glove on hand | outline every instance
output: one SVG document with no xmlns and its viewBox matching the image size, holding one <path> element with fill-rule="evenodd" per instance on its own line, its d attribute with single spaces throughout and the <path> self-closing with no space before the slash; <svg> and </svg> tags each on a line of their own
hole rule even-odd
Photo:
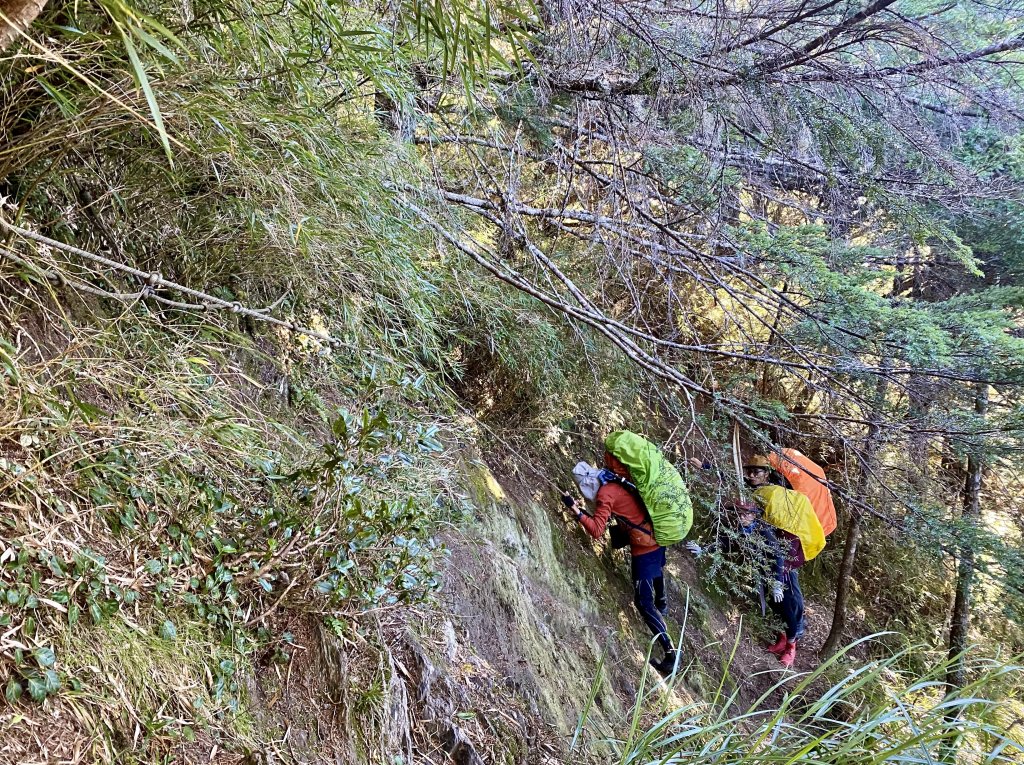
<svg viewBox="0 0 1024 765">
<path fill-rule="evenodd" d="M 782 583 L 778 581 L 773 581 L 772 586 L 772 598 L 775 603 L 781 603 L 784 596 L 784 588 Z"/>
<path fill-rule="evenodd" d="M 575 500 L 569 493 L 563 492 L 561 495 L 561 500 L 570 511 L 574 508 Z"/>
<path fill-rule="evenodd" d="M 693 541 L 688 541 L 685 546 L 688 551 L 693 554 L 694 558 L 699 558 L 703 554 L 703 550 L 701 546 L 697 543 Z"/>
</svg>

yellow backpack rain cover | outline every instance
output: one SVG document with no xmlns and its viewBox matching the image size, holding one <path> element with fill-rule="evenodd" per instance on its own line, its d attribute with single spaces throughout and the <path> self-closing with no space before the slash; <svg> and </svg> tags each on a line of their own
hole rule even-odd
<svg viewBox="0 0 1024 765">
<path fill-rule="evenodd" d="M 797 491 L 788 490 L 781 486 L 771 485 L 761 487 L 753 492 L 754 498 L 763 509 L 765 522 L 794 535 L 800 539 L 805 561 L 810 561 L 819 554 L 825 545 L 825 535 L 820 522 L 807 496 Z"/>
</svg>

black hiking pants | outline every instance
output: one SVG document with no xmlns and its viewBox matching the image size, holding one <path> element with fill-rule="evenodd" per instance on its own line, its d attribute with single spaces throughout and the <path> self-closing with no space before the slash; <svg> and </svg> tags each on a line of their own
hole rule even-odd
<svg viewBox="0 0 1024 765">
<path fill-rule="evenodd" d="M 769 605 L 773 612 L 783 619 L 786 625 L 786 638 L 791 642 L 800 638 L 805 631 L 804 600 L 799 586 L 797 570 L 787 572 L 784 587 L 783 599 L 780 603 L 776 603 L 769 598 Z"/>
<path fill-rule="evenodd" d="M 634 604 L 647 626 L 656 637 L 663 650 L 667 652 L 674 648 L 668 632 L 664 617 L 667 612 L 667 603 L 663 572 L 665 553 L 664 547 L 652 552 L 632 558 L 632 578 L 634 593 Z"/>
</svg>

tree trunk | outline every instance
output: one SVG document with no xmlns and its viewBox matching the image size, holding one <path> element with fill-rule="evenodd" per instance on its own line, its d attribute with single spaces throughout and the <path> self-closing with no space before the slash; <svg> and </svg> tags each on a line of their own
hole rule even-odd
<svg viewBox="0 0 1024 765">
<path fill-rule="evenodd" d="M 860 508 L 852 508 L 841 566 L 838 575 L 834 613 L 830 632 L 822 648 L 822 654 L 828 656 L 834 653 L 838 647 L 845 628 L 849 594 L 857 547 L 861 534 L 861 527 L 863 512 Z"/>
<path fill-rule="evenodd" d="M 948 655 L 951 662 L 947 671 L 946 684 L 950 689 L 963 687 L 964 681 L 964 652 L 967 648 L 970 623 L 970 605 L 974 566 L 973 534 L 980 515 L 980 498 L 984 464 L 979 448 L 975 448 L 968 456 L 966 476 L 963 491 L 963 515 L 965 540 L 961 542 L 955 596 L 950 626 Z M 975 397 L 975 413 L 981 417 L 986 415 L 988 403 L 988 384 L 978 384 Z"/>
<path fill-rule="evenodd" d="M 826 656 L 833 654 L 838 648 L 845 630 L 849 596 L 857 548 L 861 534 L 864 513 L 862 507 L 852 506 L 842 561 L 838 575 L 833 619 L 830 631 L 822 648 L 822 654 Z M 883 405 L 888 385 L 887 380 L 880 376 L 877 380 L 869 427 L 865 437 L 863 453 L 861 459 L 861 471 L 855 490 L 856 498 L 862 502 L 866 502 L 878 451 L 880 447 L 881 416 L 880 411 Z"/>
<path fill-rule="evenodd" d="M 27 29 L 45 7 L 47 0 L 0 0 L 0 43 L 0 51 L 5 50 L 9 45 L 20 37 L 20 33 Z"/>
</svg>

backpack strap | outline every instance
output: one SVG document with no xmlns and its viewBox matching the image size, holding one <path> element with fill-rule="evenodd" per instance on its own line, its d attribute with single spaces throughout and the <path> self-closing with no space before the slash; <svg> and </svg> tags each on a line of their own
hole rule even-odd
<svg viewBox="0 0 1024 765">
<path fill-rule="evenodd" d="M 644 533 L 654 539 L 654 535 L 653 531 L 633 523 L 627 519 L 619 515 L 614 515 L 617 521 L 633 529 Z"/>
<path fill-rule="evenodd" d="M 616 483 L 622 486 L 637 502 L 639 506 L 643 511 L 648 523 L 652 528 L 648 529 L 634 523 L 619 515 L 615 515 L 616 520 L 633 529 L 646 534 L 656 541 L 653 530 L 653 523 L 650 518 L 649 514 L 637 487 L 631 482 L 609 470 L 603 470 L 601 477 L 605 483 Z"/>
</svg>

